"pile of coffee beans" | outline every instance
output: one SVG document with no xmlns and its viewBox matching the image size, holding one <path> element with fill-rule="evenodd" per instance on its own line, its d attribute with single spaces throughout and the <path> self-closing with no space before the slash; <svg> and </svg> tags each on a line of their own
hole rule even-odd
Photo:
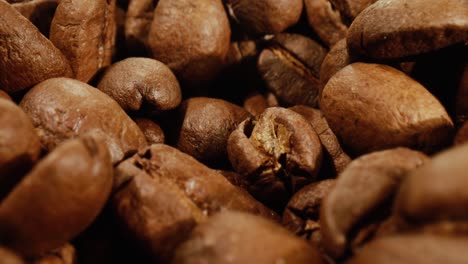
<svg viewBox="0 0 468 264">
<path fill-rule="evenodd" d="M 137 263 L 200 264 L 347 264 L 396 263 L 413 264 L 468 263 L 468 0 L 0 0 L 0 264 L 104 264 Z"/>
</svg>

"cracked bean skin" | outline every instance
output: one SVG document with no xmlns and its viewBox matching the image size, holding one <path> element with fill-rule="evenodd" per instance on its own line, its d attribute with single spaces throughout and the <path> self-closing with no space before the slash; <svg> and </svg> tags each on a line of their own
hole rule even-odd
<svg viewBox="0 0 468 264">
<path fill-rule="evenodd" d="M 417 149 L 428 153 L 432 153 L 448 145 L 453 135 L 453 122 L 440 102 L 421 85 L 403 73 L 389 66 L 376 64 L 362 63 L 354 63 L 345 67 L 332 77 L 323 90 L 320 102 L 320 107 L 330 126 L 343 144 L 354 155 L 363 154 L 378 150 L 401 146 Z"/>
<path fill-rule="evenodd" d="M 22 99 L 20 106 L 31 118 L 41 141 L 42 146 L 49 152 L 66 139 L 73 138 L 86 133 L 93 133 L 105 135 L 104 140 L 107 146 L 114 164 L 120 161 L 126 156 L 136 152 L 147 145 L 145 137 L 138 127 L 114 100 L 99 90 L 80 81 L 66 78 L 53 78 L 36 85 Z"/>
<path fill-rule="evenodd" d="M 121 163 L 116 168 L 116 175 L 115 194 L 113 198 L 114 207 L 120 220 L 138 244 L 156 259 L 167 261 L 170 260 L 176 246 L 185 240 L 195 226 L 217 212 L 229 209 L 248 212 L 272 219 L 277 220 L 277 215 L 255 200 L 246 192 L 233 185 L 222 175 L 200 163 L 190 156 L 174 148 L 161 144 L 157 144 L 149 147 Z"/>
<path fill-rule="evenodd" d="M 319 222 L 321 205 L 324 198 L 332 189 L 335 185 L 335 179 L 329 179 L 307 185 L 296 193 L 289 201 L 283 214 L 282 222 L 283 226 L 298 236 L 302 237 L 318 248 L 323 251 L 322 236 L 320 229 L 320 224 Z"/>
<path fill-rule="evenodd" d="M 248 191 L 261 201 L 273 208 L 278 209 L 284 207 L 292 194 L 302 187 L 316 178 L 322 162 L 322 148 L 319 138 L 308 122 L 300 115 L 291 110 L 278 107 L 267 108 L 258 118 L 245 120 L 231 134 L 228 140 L 227 149 L 229 159 L 234 169 L 244 177 L 249 185 Z"/>
<path fill-rule="evenodd" d="M 324 163 L 320 172 L 320 176 L 324 178 L 331 178 L 336 176 L 344 170 L 351 161 L 351 159 L 344 151 L 341 147 L 340 143 L 335 135 L 329 126 L 327 121 L 320 110 L 305 106 L 298 105 L 288 108 L 302 115 L 312 126 L 319 137 L 323 147 L 324 153 Z"/>
<path fill-rule="evenodd" d="M 89 82 L 99 70 L 111 64 L 112 55 L 115 44 L 116 30 L 116 22 L 114 17 L 115 9 L 115 0 L 62 0 L 57 8 L 50 30 L 50 39 L 55 46 L 62 51 L 69 61 L 76 79 L 85 82 Z"/>
<path fill-rule="evenodd" d="M 112 187 L 113 177 L 112 165 L 108 151 L 101 138 L 86 136 L 82 138 L 70 140 L 62 144 L 38 163 L 9 193 L 0 203 L 0 239 L 3 244 L 26 256 L 37 256 L 61 246 L 81 232 L 92 222 L 101 210 L 108 198 Z"/>
<path fill-rule="evenodd" d="M 466 41 L 468 37 L 468 6 L 465 0 L 415 0 L 411 1 L 401 0 L 383 0 L 375 3 L 361 13 L 354 21 L 349 30 L 347 40 L 351 54 L 361 54 L 376 59 L 398 59 L 425 53 Z"/>
<path fill-rule="evenodd" d="M 160 62 L 149 58 L 128 58 L 110 66 L 105 72 L 97 87 L 99 89 L 114 99 L 127 112 L 133 111 L 134 112 L 144 108 L 147 112 L 158 113 L 176 108 L 180 104 L 182 96 L 180 87 L 176 78 L 172 72 L 167 66 Z"/>
<path fill-rule="evenodd" d="M 65 57 L 47 38 L 43 36 L 35 26 L 23 16 L 12 6 L 4 1 L 0 1 L 0 40 L 0 87 L 5 91 L 10 94 L 29 89 L 32 86 L 40 82 L 53 77 L 71 76 L 72 72 L 69 63 Z"/>
</svg>

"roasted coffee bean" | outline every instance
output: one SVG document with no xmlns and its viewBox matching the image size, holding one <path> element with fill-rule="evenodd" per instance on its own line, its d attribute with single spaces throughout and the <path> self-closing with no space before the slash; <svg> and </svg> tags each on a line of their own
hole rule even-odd
<svg viewBox="0 0 468 264">
<path fill-rule="evenodd" d="M 231 43 L 229 50 L 226 56 L 226 64 L 230 65 L 231 64 L 238 64 L 245 60 L 246 60 L 252 57 L 258 56 L 261 50 L 259 50 L 259 46 L 255 41 L 251 40 L 246 40 L 248 41 L 240 41 Z"/>
<path fill-rule="evenodd" d="M 367 7 L 377 0 L 305 0 L 305 7 L 309 24 L 314 30 L 323 42 L 324 42 L 330 47 L 336 44 L 341 39 L 346 37 L 348 27 L 358 14 Z"/>
<path fill-rule="evenodd" d="M 464 143 L 468 142 L 468 122 L 465 122 L 457 132 L 457 133 L 454 140 L 455 145 L 460 145 Z"/>
<path fill-rule="evenodd" d="M 115 42 L 116 24 L 114 16 L 115 8 L 115 0 L 62 0 L 57 8 L 50 30 L 50 38 L 54 45 L 60 49 L 69 60 L 74 73 L 75 78 L 86 83 L 101 69 L 110 65 Z"/>
<path fill-rule="evenodd" d="M 342 149 L 338 140 L 333 132 L 330 128 L 326 119 L 320 110 L 305 106 L 299 105 L 290 108 L 290 109 L 302 115 L 310 124 L 318 135 L 324 149 L 324 164 L 322 165 L 322 169 L 320 173 L 322 177 L 333 177 L 342 172 L 351 161 L 351 159 Z"/>
<path fill-rule="evenodd" d="M 465 237 L 453 237 L 426 235 L 400 235 L 376 240 L 370 243 L 356 253 L 358 254 L 345 263 L 350 264 L 366 264 L 370 263 L 389 264 L 399 263 L 404 264 L 424 264 L 455 263 L 466 263 L 468 256 L 466 249 L 468 245 L 468 239 Z"/>
<path fill-rule="evenodd" d="M 256 119 L 249 119 L 242 122 L 234 132 L 230 135 L 227 146 L 228 156 L 233 168 L 245 178 L 249 184 L 249 192 L 261 201 L 276 209 L 282 209 L 292 195 L 299 189 L 316 178 L 322 162 L 322 148 L 319 138 L 309 123 L 299 114 L 285 108 L 273 107 L 266 110 Z"/>
<path fill-rule="evenodd" d="M 17 10 L 24 16 L 30 20 L 40 31 L 44 36 L 48 37 L 52 20 L 54 16 L 56 9 L 58 5 L 61 0 L 26 0 L 28 1 L 18 2 L 11 5 Z"/>
<path fill-rule="evenodd" d="M 327 253 L 336 258 L 342 257 L 349 248 L 352 241 L 357 235 L 360 230 L 356 230 L 374 222 L 382 221 L 379 217 L 379 211 L 385 213 L 390 210 L 385 203 L 395 195 L 401 183 L 411 171 L 427 162 L 428 158 L 422 153 L 403 148 L 395 149 L 372 153 L 361 157 L 351 162 L 347 168 L 337 178 L 335 186 L 326 197 L 322 203 L 320 217 L 320 223 L 323 240 L 323 244 Z"/>
<path fill-rule="evenodd" d="M 196 224 L 202 222 L 210 215 L 222 210 L 229 209 L 244 211 L 275 219 L 276 215 L 246 193 L 231 184 L 220 174 L 204 166 L 188 155 L 166 145 L 153 145 L 118 165 L 116 169 L 116 193 L 113 199 L 119 219 L 138 243 L 155 257 L 166 261 L 170 259 L 176 245 L 184 241 Z"/>
<path fill-rule="evenodd" d="M 8 249 L 3 247 L 0 247 L 0 259 L 2 264 L 24 264 L 25 262 L 18 256 L 15 253 Z"/>
<path fill-rule="evenodd" d="M 39 137 L 35 132 L 31 119 L 26 115 L 22 109 L 9 100 L 0 99 L 0 187 L 0 201 L 8 192 L 32 166 L 38 160 L 41 148 L 40 145 Z"/>
<path fill-rule="evenodd" d="M 259 93 L 253 93 L 246 98 L 243 103 L 243 107 L 251 114 L 254 116 L 258 116 L 264 112 L 267 108 L 271 107 L 275 107 L 279 106 L 279 104 L 275 96 L 271 93 L 267 93 L 266 95 Z"/>
<path fill-rule="evenodd" d="M 135 0 L 0 0 L 0 263 L 62 264 L 167 263 L 179 264 L 302 263 L 468 263 L 468 255 L 462 251 L 468 239 L 468 199 L 465 158 L 468 154 L 468 87 L 468 0 Z"/>
<path fill-rule="evenodd" d="M 147 141 L 149 145 L 163 143 L 165 142 L 165 137 L 164 132 L 159 125 L 149 119 L 143 118 L 138 118 L 134 120 L 145 136 L 146 140 Z"/>
<path fill-rule="evenodd" d="M 147 42 L 148 36 L 150 29 L 154 16 L 154 11 L 158 2 L 154 0 L 130 0 L 128 6 L 128 10 L 126 14 L 125 27 L 125 35 L 126 45 L 130 52 L 134 55 L 146 55 L 147 51 Z"/>
<path fill-rule="evenodd" d="M 35 26 L 18 12 L 14 7 L 2 0 L 0 2 L 0 35 L 0 87 L 5 91 L 9 93 L 13 93 L 27 89 L 33 85 L 52 77 L 71 76 L 71 68 L 63 54 L 46 38 L 41 34 Z"/>
<path fill-rule="evenodd" d="M 212 165 L 228 162 L 226 150 L 227 141 L 232 131 L 244 120 L 250 116 L 243 108 L 223 100 L 203 97 L 196 97 L 183 101 L 177 112 L 175 131 L 176 137 L 174 144 L 177 148 L 202 162 Z"/>
<path fill-rule="evenodd" d="M 230 30 L 228 18 L 222 4 L 221 0 L 159 0 L 156 7 L 148 38 L 148 43 L 153 57 L 167 65 L 172 69 L 184 84 L 190 87 L 194 87 L 211 81 L 219 71 L 222 65 L 229 48 L 230 42 Z"/>
<path fill-rule="evenodd" d="M 241 190 L 247 190 L 248 186 L 248 184 L 242 175 L 238 173 L 233 171 L 217 170 L 216 170 L 219 174 L 223 175 L 230 183 L 236 186 L 241 187 Z"/>
<path fill-rule="evenodd" d="M 2 90 L 0 90 L 0 98 L 5 99 L 12 101 L 12 99 L 7 93 Z"/>
<path fill-rule="evenodd" d="M 317 106 L 317 102 L 320 85 L 319 79 L 320 77 L 320 67 L 326 54 L 326 50 L 312 39 L 296 34 L 280 34 L 272 40 L 272 46 L 262 51 L 258 60 L 258 69 L 260 74 L 268 87 L 278 98 L 283 104 L 288 105 L 302 104 L 312 106 Z"/>
<path fill-rule="evenodd" d="M 122 108 L 127 111 L 136 111 L 146 107 L 148 111 L 157 113 L 175 108 L 180 104 L 182 95 L 179 84 L 176 78 L 169 68 L 159 61 L 147 58 L 128 58 L 109 67 L 104 74 L 97 87 L 99 89 L 117 101 Z"/>
<path fill-rule="evenodd" d="M 232 264 L 251 263 L 263 264 L 276 263 L 296 263 L 294 264 L 326 263 L 316 248 L 309 245 L 304 241 L 295 237 L 275 223 L 254 215 L 239 212 L 225 211 L 210 218 L 205 222 L 196 227 L 188 239 L 177 249 L 173 264 L 204 263 Z"/>
<path fill-rule="evenodd" d="M 276 34 L 282 32 L 299 21 L 303 7 L 303 1 L 299 0 L 227 0 L 226 2 L 230 12 L 230 14 L 236 22 L 241 24 L 247 31 L 257 34 Z"/>
<path fill-rule="evenodd" d="M 146 146 L 146 141 L 144 135 L 138 127 L 125 113 L 114 100 L 97 89 L 79 81 L 65 78 L 53 78 L 38 84 L 25 95 L 20 105 L 31 118 L 44 148 L 49 151 L 53 149 L 63 141 L 87 133 L 96 133 L 102 135 L 110 153 L 112 162 L 116 163 L 141 148 Z"/>
<path fill-rule="evenodd" d="M 64 244 L 86 228 L 92 222 L 104 205 L 112 188 L 112 166 L 109 154 L 105 145 L 101 142 L 102 138 L 86 137 L 67 141 L 59 146 L 41 161 L 22 179 L 0 203 L 0 243 L 9 247 L 24 255 L 33 256 L 45 253 Z"/>
<path fill-rule="evenodd" d="M 283 214 L 282 223 L 285 227 L 295 234 L 308 240 L 313 245 L 322 250 L 322 234 L 321 234 L 319 221 L 320 215 L 320 209 L 323 199 L 331 190 L 335 184 L 335 180 L 329 179 L 307 185 L 295 194 L 288 203 Z"/>
<path fill-rule="evenodd" d="M 65 244 L 65 245 L 48 253 L 43 256 L 36 258 L 33 262 L 32 260 L 32 264 L 77 264 L 76 251 L 73 245 L 69 244 Z"/>
<path fill-rule="evenodd" d="M 344 145 L 354 154 L 363 154 L 378 150 L 401 146 L 413 148 L 431 153 L 445 147 L 452 140 L 453 128 L 453 123 L 445 110 L 438 100 L 429 93 L 424 87 L 401 72 L 389 66 L 374 64 L 354 63 L 345 67 L 330 79 L 323 91 L 320 103 L 320 107 L 330 126 Z"/>
<path fill-rule="evenodd" d="M 462 43 L 468 39 L 468 6 L 465 0 L 414 0 L 410 1 L 402 0 L 385 0 L 378 1 L 362 12 L 354 21 L 349 30 L 347 40 L 351 53 L 361 54 L 377 59 L 397 59 L 425 53 L 439 49 L 458 43 Z"/>
<path fill-rule="evenodd" d="M 340 70 L 353 62 L 353 60 L 349 54 L 347 46 L 346 39 L 342 39 L 332 46 L 330 50 L 324 59 L 320 69 L 320 79 L 322 86 L 325 86 L 332 76 L 336 74 Z M 321 95 L 323 89 L 321 89 L 320 94 Z"/>
<path fill-rule="evenodd" d="M 439 222 L 455 222 L 464 223 L 468 218 L 468 213 L 465 209 L 468 203 L 468 195 L 464 188 L 467 184 L 466 172 L 468 168 L 466 160 L 466 156 L 468 152 L 468 145 L 464 144 L 460 146 L 440 153 L 422 167 L 411 173 L 408 178 L 403 184 L 395 200 L 395 207 L 394 214 L 403 220 L 403 229 L 407 224 L 411 227 L 418 227 L 428 224 L 433 224 Z"/>
</svg>

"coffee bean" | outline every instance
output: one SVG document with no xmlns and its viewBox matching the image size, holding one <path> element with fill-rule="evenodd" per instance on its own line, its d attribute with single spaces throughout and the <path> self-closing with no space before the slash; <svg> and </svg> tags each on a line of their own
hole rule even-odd
<svg viewBox="0 0 468 264">
<path fill-rule="evenodd" d="M 227 148 L 229 159 L 234 169 L 244 177 L 249 183 L 249 192 L 261 201 L 278 210 L 285 206 L 291 195 L 308 183 L 315 179 L 320 169 L 322 158 L 322 148 L 318 136 L 308 122 L 300 115 L 288 109 L 273 107 L 266 110 L 256 119 L 250 119 L 243 121 L 229 137 Z"/>
<path fill-rule="evenodd" d="M 322 203 L 320 217 L 320 223 L 323 240 L 323 244 L 327 252 L 332 256 L 336 258 L 342 257 L 347 251 L 352 240 L 357 233 L 356 228 L 365 226 L 366 217 L 374 218 L 370 222 L 381 221 L 379 218 L 375 219 L 378 215 L 377 211 L 381 210 L 385 210 L 385 204 L 397 191 L 401 183 L 411 171 L 427 162 L 428 158 L 422 153 L 403 148 L 395 149 L 372 153 L 361 157 L 351 162 L 347 168 L 337 178 L 335 186 L 325 198 Z"/>
<path fill-rule="evenodd" d="M 156 144 L 164 143 L 165 141 L 165 137 L 164 132 L 159 125 L 149 119 L 143 118 L 138 118 L 134 120 L 145 136 L 146 140 L 147 141 L 149 145 Z"/>
<path fill-rule="evenodd" d="M 411 1 L 399 0 L 378 1 L 362 12 L 354 21 L 349 30 L 347 40 L 351 53 L 362 54 L 377 59 L 396 59 L 425 53 L 466 41 L 468 37 L 468 6 L 465 0 L 415 0 Z"/>
<path fill-rule="evenodd" d="M 61 247 L 51 251 L 43 256 L 35 259 L 32 263 L 33 264 L 77 264 L 76 251 L 73 245 L 69 244 L 66 244 Z"/>
<path fill-rule="evenodd" d="M 257 34 L 275 34 L 280 33 L 298 22 L 302 12 L 303 6 L 303 2 L 299 0 L 258 0 L 254 1 L 250 0 L 227 0 L 227 5 L 234 20 L 241 24 L 248 31 Z"/>
<path fill-rule="evenodd" d="M 186 0 L 159 0 L 157 4 L 148 37 L 148 43 L 152 56 L 156 59 L 164 63 L 175 72 L 180 79 L 180 81 L 190 87 L 194 87 L 211 81 L 219 71 L 222 65 L 229 48 L 230 40 L 230 32 L 229 21 L 222 5 L 221 0 L 200 0 L 196 1 Z"/>
<path fill-rule="evenodd" d="M 11 191 L 0 203 L 0 240 L 3 244 L 25 255 L 32 256 L 40 254 L 61 246 L 86 228 L 92 222 L 104 205 L 111 190 L 112 184 L 112 165 L 106 146 L 102 143 L 102 138 L 86 137 L 68 141 L 62 144 L 37 164 Z"/>
<path fill-rule="evenodd" d="M 50 39 L 56 47 L 60 49 L 69 60 L 74 73 L 74 77 L 80 81 L 87 82 L 101 69 L 111 64 L 112 53 L 115 44 L 116 24 L 114 16 L 115 8 L 115 0 L 90 0 L 86 1 L 74 0 L 62 0 L 57 8 L 50 30 Z"/>
<path fill-rule="evenodd" d="M 219 211 L 230 209 L 249 212 L 271 218 L 276 219 L 276 215 L 255 200 L 251 196 L 232 185 L 220 174 L 204 166 L 188 155 L 168 146 L 160 145 L 153 145 L 118 165 L 116 169 L 116 193 L 113 199 L 118 217 L 136 240 L 144 248 L 156 258 L 167 261 L 171 256 L 175 246 L 184 241 L 196 224 L 205 221 L 207 217 Z"/>
<path fill-rule="evenodd" d="M 346 37 L 348 27 L 357 15 L 368 6 L 375 2 L 377 0 L 346 0 L 342 1 L 332 0 L 305 0 L 305 7 L 307 12 L 307 16 L 309 24 L 323 41 L 330 47 L 336 44 L 341 39 Z"/>
<path fill-rule="evenodd" d="M 174 142 L 178 149 L 192 156 L 200 161 L 211 165 L 215 165 L 227 162 L 226 145 L 230 134 L 243 120 L 249 117 L 248 113 L 240 107 L 223 100 L 203 97 L 195 97 L 187 100 L 182 103 L 177 112 L 176 124 L 173 129 L 177 135 Z"/>
<path fill-rule="evenodd" d="M 320 174 L 323 177 L 334 177 L 345 169 L 347 165 L 351 162 L 351 158 L 343 151 L 338 140 L 333 132 L 330 128 L 327 121 L 321 111 L 310 107 L 299 105 L 290 108 L 288 108 L 302 115 L 310 124 L 318 135 L 322 145 L 324 148 L 324 160 Z"/>
<path fill-rule="evenodd" d="M 152 59 L 144 58 L 127 58 L 109 67 L 104 74 L 97 87 L 99 89 L 117 101 L 122 108 L 127 111 L 136 111 L 146 107 L 146 111 L 150 111 L 156 113 L 176 108 L 180 104 L 182 95 L 179 84 L 176 78 L 169 68 L 160 62 Z"/>
<path fill-rule="evenodd" d="M 258 93 L 253 93 L 246 98 L 243 104 L 243 106 L 248 112 L 254 116 L 258 116 L 264 112 L 267 108 L 279 106 L 279 104 L 275 96 L 271 93 L 267 93 L 266 95 Z"/>
<path fill-rule="evenodd" d="M 24 16 L 30 20 L 39 30 L 44 36 L 48 37 L 52 20 L 54 16 L 56 9 L 58 5 L 61 0 L 30 0 L 11 4 L 17 10 Z"/>
<path fill-rule="evenodd" d="M 248 186 L 248 184 L 242 175 L 236 172 L 232 171 L 220 170 L 216 170 L 219 174 L 223 175 L 229 182 L 235 186 L 241 187 L 240 190 L 245 191 L 247 190 Z"/>
<path fill-rule="evenodd" d="M 128 117 L 115 101 L 97 89 L 79 81 L 65 78 L 53 78 L 38 84 L 25 95 L 20 105 L 31 118 L 44 148 L 49 151 L 65 140 L 87 133 L 95 133 L 103 136 L 111 156 L 112 162 L 117 163 L 126 156 L 134 153 L 139 149 L 146 146 L 146 141 L 143 134 L 136 124 Z"/>
<path fill-rule="evenodd" d="M 467 168 L 465 157 L 468 150 L 468 145 L 464 144 L 460 146 L 443 152 L 434 157 L 432 160 L 410 174 L 408 178 L 403 184 L 398 194 L 395 199 L 395 208 L 394 212 L 406 225 L 417 226 L 439 222 L 463 222 L 467 220 L 468 214 L 465 210 L 468 198 L 464 189 L 467 180 L 465 176 Z"/>
<path fill-rule="evenodd" d="M 379 263 L 383 264 L 402 263 L 423 263 L 427 264 L 450 263 L 465 263 L 468 258 L 466 251 L 468 244 L 466 237 L 452 237 L 425 235 L 401 235 L 380 239 L 372 242 L 357 252 L 356 256 L 346 263 L 349 264 L 356 264 Z"/>
<path fill-rule="evenodd" d="M 0 1 L 0 12 L 2 15 L 0 19 L 0 59 L 0 87 L 5 91 L 9 93 L 13 93 L 24 90 L 44 80 L 54 77 L 67 76 L 71 76 L 71 69 L 66 59 L 60 51 L 48 40 L 39 32 L 37 28 L 10 5 L 4 1 Z"/>
<path fill-rule="evenodd" d="M 302 104 L 312 106 L 317 106 L 317 100 L 320 84 L 319 80 L 320 74 L 320 67 L 326 54 L 326 50 L 313 40 L 303 36 L 295 34 L 281 34 L 274 38 L 272 47 L 263 50 L 258 60 L 258 68 L 259 72 L 269 89 L 277 96 L 280 101 L 286 105 Z"/>
<path fill-rule="evenodd" d="M 295 237 L 275 223 L 259 217 L 244 213 L 227 211 L 224 211 L 210 218 L 205 222 L 196 227 L 190 236 L 177 250 L 173 263 L 179 264 L 193 263 L 194 259 L 202 263 L 216 263 L 220 264 L 229 263 L 255 263 L 259 264 L 276 263 L 294 263 L 298 264 L 307 263 L 327 263 L 316 249 L 300 239 Z"/>
<path fill-rule="evenodd" d="M 391 67 L 383 65 L 362 63 L 354 63 L 347 66 L 333 76 L 324 88 L 320 103 L 320 107 L 330 126 L 344 145 L 354 154 L 362 154 L 377 150 L 385 149 L 400 146 L 405 146 L 431 153 L 447 145 L 451 140 L 453 129 L 453 123 L 442 105 L 424 87 L 401 72 Z"/>
<path fill-rule="evenodd" d="M 454 144 L 457 145 L 461 145 L 467 142 L 468 142 L 468 122 L 465 122 L 457 132 L 457 133 L 454 140 Z"/>
<path fill-rule="evenodd" d="M 0 201 L 8 192 L 34 164 L 38 160 L 41 148 L 38 135 L 35 133 L 33 125 L 30 118 L 24 112 L 24 111 L 12 102 L 4 99 L 0 99 L 0 124 L 3 124 L 0 128 Z"/>
<path fill-rule="evenodd" d="M 130 0 L 128 6 L 128 10 L 126 15 L 125 26 L 125 35 L 126 45 L 129 50 L 136 53 L 135 55 L 146 55 L 147 51 L 146 50 L 148 45 L 147 40 L 150 29 L 154 16 L 154 11 L 158 2 L 159 1 L 153 0 Z"/>
<path fill-rule="evenodd" d="M 0 247 L 0 258 L 4 264 L 24 264 L 25 262 L 18 256 L 15 253 L 8 249 L 3 247 Z"/>
<path fill-rule="evenodd" d="M 0 98 L 5 99 L 12 101 L 12 99 L 7 93 L 2 90 L 0 90 Z"/>
<path fill-rule="evenodd" d="M 332 46 L 329 52 L 324 59 L 320 71 L 320 79 L 322 87 L 326 85 L 330 78 L 343 68 L 352 63 L 354 61 L 349 54 L 347 46 L 346 39 L 342 39 Z M 320 92 L 320 96 L 323 89 L 323 87 Z"/>
<path fill-rule="evenodd" d="M 319 219 L 320 215 L 320 209 L 323 199 L 331 190 L 335 184 L 335 180 L 329 179 L 308 185 L 296 193 L 289 201 L 283 214 L 282 222 L 285 227 L 295 234 L 308 240 L 312 244 L 321 250 L 323 250 L 322 245 L 322 235 L 320 229 Z"/>
<path fill-rule="evenodd" d="M 463 251 L 468 237 L 468 195 L 465 189 L 465 144 L 468 110 L 467 96 L 468 6 L 465 0 L 196 0 L 0 0 L 0 262 L 47 264 L 181 263 L 292 263 L 468 263 L 468 255 Z"/>
</svg>

